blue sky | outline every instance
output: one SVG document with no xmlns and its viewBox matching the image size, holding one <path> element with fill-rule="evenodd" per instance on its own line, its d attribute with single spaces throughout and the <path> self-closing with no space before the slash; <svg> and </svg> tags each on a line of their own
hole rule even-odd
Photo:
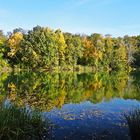
<svg viewBox="0 0 140 140">
<path fill-rule="evenodd" d="M 60 28 L 64 31 L 75 33 L 84 33 L 89 34 L 93 33 L 110 34 L 114 36 L 122 36 L 127 34 L 130 35 L 136 35 L 140 34 L 140 0 L 0 0 L 0 29 L 4 30 L 4 32 L 11 31 L 15 28 L 20 27 L 26 29 L 30 29 L 37 25 L 44 26 L 48 26 L 54 29 Z"/>
</svg>

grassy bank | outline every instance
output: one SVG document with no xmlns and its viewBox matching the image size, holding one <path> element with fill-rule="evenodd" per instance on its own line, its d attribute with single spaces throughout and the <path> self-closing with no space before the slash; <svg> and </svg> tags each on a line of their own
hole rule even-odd
<svg viewBox="0 0 140 140">
<path fill-rule="evenodd" d="M 2 105 L 0 109 L 0 140 L 26 140 L 24 139 L 31 140 L 40 140 L 47 139 L 48 126 L 47 125 L 43 120 L 41 115 L 39 112 L 33 111 L 32 112 L 28 110 L 25 108 L 18 108 L 18 107 L 14 105 L 6 106 Z"/>
</svg>

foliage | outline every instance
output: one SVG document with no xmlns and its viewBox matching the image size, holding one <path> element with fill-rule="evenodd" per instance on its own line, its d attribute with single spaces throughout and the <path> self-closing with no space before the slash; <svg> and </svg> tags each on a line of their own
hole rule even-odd
<svg viewBox="0 0 140 140">
<path fill-rule="evenodd" d="M 37 26 L 27 32 L 20 28 L 14 30 L 9 36 L 5 37 L 1 31 L 0 34 L 0 53 L 1 65 L 5 65 L 7 62 L 7 60 L 12 67 L 26 68 L 31 69 L 35 69 L 42 68 L 48 70 L 52 70 L 57 68 L 62 69 L 69 69 L 69 67 L 73 67 L 74 70 L 77 65 L 85 66 L 89 66 L 96 70 L 116 71 L 120 70 L 127 71 L 131 67 L 139 67 L 140 51 L 139 52 L 140 42 L 140 36 L 133 36 L 131 37 L 127 36 L 115 38 L 108 35 L 104 36 L 100 34 L 95 33 L 90 35 L 84 35 L 67 33 L 63 33 L 60 29 L 56 30 L 51 30 L 53 29 Z"/>
<path fill-rule="evenodd" d="M 134 56 L 134 60 L 133 63 L 134 61 L 134 66 L 139 68 L 140 66 L 140 48 L 137 48 L 137 49 L 133 55 Z"/>
<path fill-rule="evenodd" d="M 6 59 L 4 59 L 4 55 L 6 51 L 6 47 L 5 46 L 7 37 L 6 39 L 6 36 L 2 33 L 4 32 L 0 31 L 0 68 L 1 72 L 3 68 L 4 69 L 6 67 L 8 67 L 8 64 Z"/>
<path fill-rule="evenodd" d="M 7 44 L 10 50 L 10 52 L 8 54 L 9 57 L 13 57 L 20 48 L 20 43 L 23 38 L 23 34 L 21 32 L 17 32 L 13 34 L 12 34 L 8 40 Z"/>
<path fill-rule="evenodd" d="M 26 35 L 24 35 L 24 38 L 22 43 L 21 48 L 19 51 L 19 53 L 21 57 L 21 64 L 23 64 L 23 66 L 33 68 L 37 68 L 41 67 L 42 68 L 55 67 L 59 65 L 63 65 L 65 61 L 65 54 L 64 56 L 66 46 L 65 43 L 65 41 L 62 33 L 60 30 L 54 31 L 49 28 L 43 28 L 39 26 L 36 27 Z"/>
<path fill-rule="evenodd" d="M 64 35 L 66 44 L 67 45 L 65 54 L 66 60 L 66 64 L 72 66 L 76 66 L 78 64 L 78 60 L 82 58 L 83 54 L 83 48 L 82 41 L 79 35 L 73 35 L 69 33 L 65 33 Z"/>
<path fill-rule="evenodd" d="M 8 60 L 11 66 L 14 67 L 14 65 L 18 64 L 20 61 L 20 59 L 17 52 L 19 51 L 21 44 L 22 39 L 23 41 L 23 36 L 22 32 L 16 32 L 12 34 L 11 34 L 8 39 L 5 46 L 6 46 L 6 49 L 5 56 Z"/>
<path fill-rule="evenodd" d="M 90 40 L 86 37 L 83 38 L 84 53 L 83 58 L 84 62 L 82 63 L 87 64 L 91 66 L 97 66 L 98 56 L 97 55 L 97 51 L 95 47 Z"/>
</svg>

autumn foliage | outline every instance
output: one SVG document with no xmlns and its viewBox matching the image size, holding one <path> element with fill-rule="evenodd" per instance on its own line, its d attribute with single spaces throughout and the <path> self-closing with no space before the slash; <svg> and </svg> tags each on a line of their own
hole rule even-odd
<svg viewBox="0 0 140 140">
<path fill-rule="evenodd" d="M 140 48 L 139 50 L 140 42 L 140 36 L 129 37 L 129 36 L 115 38 L 108 35 L 104 36 L 100 34 L 83 35 L 79 34 L 63 33 L 60 29 L 56 30 L 53 30 L 47 27 L 47 28 L 37 26 L 32 29 L 33 30 L 25 31 L 22 29 L 15 29 L 10 35 L 6 36 L 1 32 L 0 35 L 0 58 L 4 65 L 7 63 L 12 67 L 35 69 L 41 68 L 45 69 L 49 69 L 51 70 L 57 68 L 66 69 L 73 68 L 81 66 L 87 66 L 91 67 L 95 70 L 105 70 L 109 71 L 116 70 L 128 70 L 132 67 L 139 67 L 140 65 L 139 61 L 140 57 Z"/>
</svg>

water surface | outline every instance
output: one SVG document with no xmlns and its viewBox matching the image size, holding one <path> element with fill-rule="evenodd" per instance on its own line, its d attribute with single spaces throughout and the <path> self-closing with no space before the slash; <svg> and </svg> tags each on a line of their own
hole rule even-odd
<svg viewBox="0 0 140 140">
<path fill-rule="evenodd" d="M 60 140 L 65 139 L 79 140 L 92 139 L 122 139 L 120 140 L 130 139 L 127 124 L 123 116 L 123 114 L 140 105 L 140 86 L 139 88 L 140 80 L 140 76 L 139 72 L 134 72 L 128 75 L 128 74 L 123 72 L 105 73 L 70 73 L 66 72 L 56 73 L 25 72 L 24 72 L 19 72 L 21 73 L 2 74 L 0 84 L 0 102 L 9 101 L 16 104 L 21 107 L 25 105 L 32 109 L 36 109 L 42 111 L 45 118 L 50 120 L 53 124 L 52 129 L 50 136 L 50 139 Z"/>
</svg>

